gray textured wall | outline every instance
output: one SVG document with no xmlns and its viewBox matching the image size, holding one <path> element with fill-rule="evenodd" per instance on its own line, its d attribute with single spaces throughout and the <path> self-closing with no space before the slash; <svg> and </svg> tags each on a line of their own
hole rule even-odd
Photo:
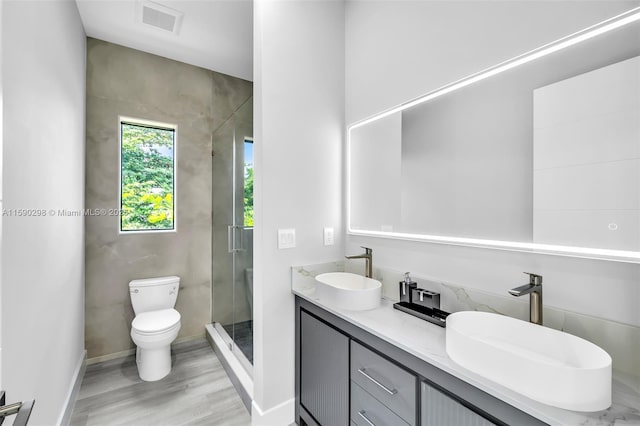
<svg viewBox="0 0 640 426">
<path fill-rule="evenodd" d="M 212 160 L 212 132 L 226 122 L 241 105 L 252 96 L 252 83 L 243 80 L 94 39 L 87 40 L 87 127 L 86 166 L 86 208 L 118 208 L 118 115 L 177 124 L 177 232 L 119 235 L 119 218 L 115 216 L 95 216 L 86 218 L 86 320 L 85 343 L 89 358 L 103 356 L 134 348 L 129 333 L 133 315 L 128 290 L 128 282 L 132 279 L 176 274 L 182 278 L 176 309 L 182 314 L 182 327 L 178 339 L 204 334 L 204 325 L 211 320 L 211 302 Z"/>
</svg>

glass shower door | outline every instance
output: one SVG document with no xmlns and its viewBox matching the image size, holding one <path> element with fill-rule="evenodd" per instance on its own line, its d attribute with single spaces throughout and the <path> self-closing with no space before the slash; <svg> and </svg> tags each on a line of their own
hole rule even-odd
<svg viewBox="0 0 640 426">
<path fill-rule="evenodd" d="M 251 374 L 253 355 L 253 168 L 252 115 L 252 97 L 232 115 L 233 116 L 213 133 L 213 161 L 212 186 L 213 193 L 212 218 L 212 278 L 213 284 L 212 299 L 212 319 L 216 328 L 245 369 Z"/>
<path fill-rule="evenodd" d="M 253 219 L 253 141 L 247 137 L 235 139 L 234 146 L 233 174 L 235 178 L 233 184 L 233 202 L 234 210 L 233 215 L 234 223 L 228 227 L 228 249 L 232 255 L 233 287 L 233 325 L 230 332 L 235 349 L 240 351 L 249 364 L 253 364 Z"/>
</svg>

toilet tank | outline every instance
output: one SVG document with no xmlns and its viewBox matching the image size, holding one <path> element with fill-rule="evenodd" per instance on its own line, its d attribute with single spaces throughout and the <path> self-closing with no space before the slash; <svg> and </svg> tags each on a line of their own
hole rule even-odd
<svg viewBox="0 0 640 426">
<path fill-rule="evenodd" d="M 140 313 L 157 310 L 174 308 L 176 303 L 179 286 L 180 278 L 176 276 L 168 276 L 164 277 L 138 279 L 134 280 L 129 283 L 130 296 L 133 309 L 136 315 Z"/>
</svg>

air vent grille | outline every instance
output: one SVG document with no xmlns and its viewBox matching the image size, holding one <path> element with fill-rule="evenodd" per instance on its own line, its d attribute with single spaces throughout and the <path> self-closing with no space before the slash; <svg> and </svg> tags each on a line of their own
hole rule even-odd
<svg viewBox="0 0 640 426">
<path fill-rule="evenodd" d="M 179 11 L 167 7 L 150 1 L 139 2 L 140 7 L 139 12 L 139 19 L 142 24 L 166 31 L 176 34 L 178 33 L 179 25 L 183 14 Z"/>
</svg>

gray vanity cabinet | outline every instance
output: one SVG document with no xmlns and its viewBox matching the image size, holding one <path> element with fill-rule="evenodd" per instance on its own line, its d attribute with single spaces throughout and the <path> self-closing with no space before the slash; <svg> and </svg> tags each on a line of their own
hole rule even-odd
<svg viewBox="0 0 640 426">
<path fill-rule="evenodd" d="M 421 383 L 421 409 L 422 417 L 421 426 L 443 426 L 447 425 L 456 426 L 495 426 L 495 423 L 493 423 L 469 409 L 454 399 L 425 382 Z"/>
<path fill-rule="evenodd" d="M 321 425 L 341 426 L 349 424 L 349 337 L 343 334 L 309 314 L 302 312 L 300 316 L 301 338 L 300 361 L 300 402 L 313 418 Z"/>
<path fill-rule="evenodd" d="M 295 416 L 297 424 L 313 426 L 507 426 L 544 426 L 543 422 L 418 358 L 382 339 L 306 300 L 296 297 L 296 343 L 295 348 L 296 370 L 295 389 L 296 393 Z"/>
</svg>

